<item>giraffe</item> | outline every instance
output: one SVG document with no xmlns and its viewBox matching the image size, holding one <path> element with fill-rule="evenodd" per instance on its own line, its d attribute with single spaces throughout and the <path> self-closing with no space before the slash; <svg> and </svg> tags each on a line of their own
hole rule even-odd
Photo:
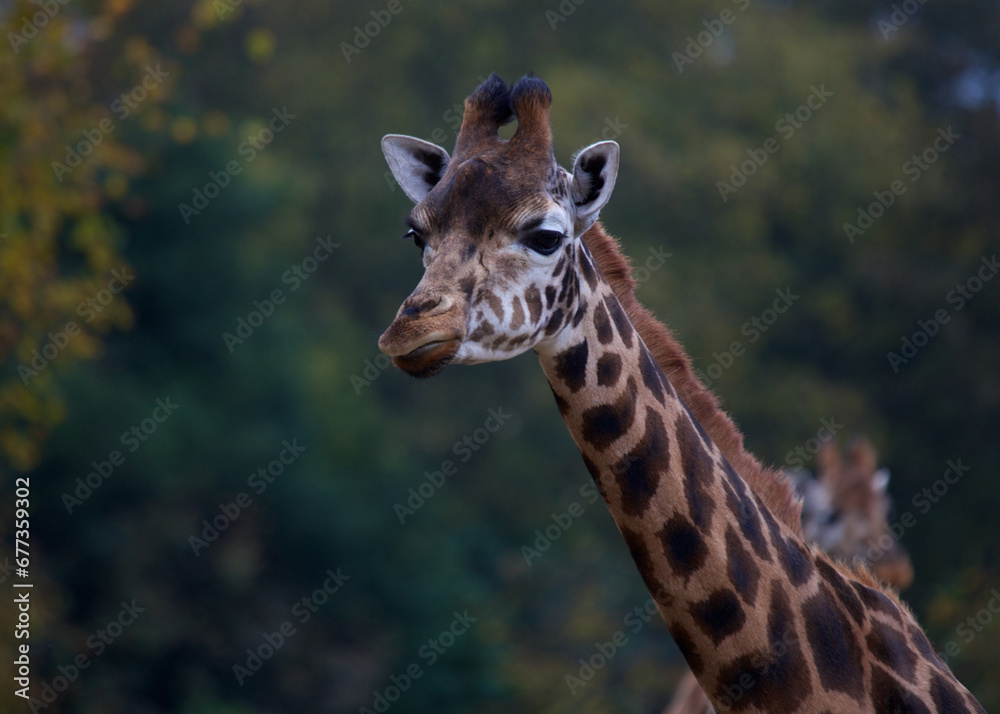
<svg viewBox="0 0 1000 714">
<path fill-rule="evenodd" d="M 889 477 L 888 469 L 878 469 L 876 452 L 868 439 L 858 436 L 850 443 L 847 463 L 842 460 L 837 446 L 831 441 L 823 444 L 817 455 L 817 477 L 813 477 L 804 469 L 786 470 L 786 475 L 802 502 L 802 528 L 804 539 L 829 555 L 841 561 L 863 561 L 880 581 L 900 590 L 906 589 L 912 583 L 913 571 L 908 553 L 894 537 L 888 550 L 877 549 L 878 555 L 873 561 L 869 556 L 873 543 L 888 530 L 887 518 L 891 507 L 891 500 L 886 491 Z M 687 670 L 678 683 L 674 695 L 663 714 L 711 714 L 715 711 L 691 671 Z"/>
<path fill-rule="evenodd" d="M 907 552 L 897 539 L 891 538 L 891 548 L 872 547 L 888 530 L 888 519 L 891 507 L 891 499 L 886 490 L 889 478 L 889 470 L 877 468 L 877 455 L 869 440 L 859 435 L 849 444 L 846 463 L 842 458 L 835 444 L 831 442 L 824 444 L 817 455 L 817 478 L 804 477 L 801 473 L 789 474 L 803 503 L 802 526 L 805 539 L 833 557 L 843 561 L 861 560 L 867 564 L 879 580 L 900 590 L 906 589 L 913 580 L 913 569 Z"/>
<path fill-rule="evenodd" d="M 544 81 L 530 74 L 510 88 L 494 73 L 468 97 L 452 158 L 445 149 L 414 137 L 387 134 L 381 144 L 391 171 L 414 206 L 408 216 L 409 237 L 421 252 L 425 273 L 378 342 L 396 366 L 414 377 L 431 377 L 448 365 L 503 360 L 533 349 L 551 388 L 556 405 L 590 472 L 671 635 L 715 707 L 748 711 L 953 712 L 984 711 L 937 656 L 908 609 L 863 569 L 840 566 L 803 543 L 798 506 L 787 483 L 744 449 L 741 434 L 710 392 L 696 379 L 689 360 L 670 332 L 636 301 L 629 262 L 596 220 L 616 184 L 619 145 L 605 140 L 579 151 L 569 172 L 554 159 L 549 118 L 552 96 Z M 498 136 L 499 127 L 516 119 L 518 128 L 508 141 Z"/>
</svg>

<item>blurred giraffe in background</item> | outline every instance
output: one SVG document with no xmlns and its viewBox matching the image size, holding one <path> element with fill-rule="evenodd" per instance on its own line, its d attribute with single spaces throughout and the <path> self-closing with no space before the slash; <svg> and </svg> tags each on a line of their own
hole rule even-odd
<svg viewBox="0 0 1000 714">
<path fill-rule="evenodd" d="M 802 525 L 805 538 L 830 555 L 843 561 L 861 560 L 868 564 L 878 579 L 900 590 L 906 589 L 913 580 L 913 569 L 906 549 L 890 534 L 892 545 L 887 551 L 876 545 L 882 535 L 887 534 L 891 500 L 887 490 L 889 470 L 877 468 L 877 454 L 868 440 L 857 436 L 848 447 L 847 462 L 843 461 L 837 447 L 832 443 L 824 444 L 817 457 L 818 473 L 815 479 L 799 471 L 787 473 L 803 502 Z"/>
<path fill-rule="evenodd" d="M 860 436 L 854 438 L 848 448 L 847 461 L 843 460 L 836 444 L 831 441 L 824 444 L 817 455 L 817 473 L 815 477 L 805 469 L 791 469 L 785 472 L 802 502 L 802 531 L 806 540 L 837 559 L 845 561 L 859 560 L 868 565 L 879 580 L 900 590 L 906 589 L 913 581 L 913 569 L 908 553 L 896 538 L 890 537 L 892 544 L 887 551 L 876 545 L 881 535 L 888 534 L 888 520 L 892 504 L 887 489 L 889 470 L 877 468 L 877 455 L 869 440 Z M 689 669 L 679 682 L 674 695 L 663 714 L 709 714 L 715 711 L 692 673 Z"/>
</svg>

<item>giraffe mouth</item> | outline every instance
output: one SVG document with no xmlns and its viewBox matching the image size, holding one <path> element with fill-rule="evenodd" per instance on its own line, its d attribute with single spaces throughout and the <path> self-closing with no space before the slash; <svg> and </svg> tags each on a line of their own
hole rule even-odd
<svg viewBox="0 0 1000 714">
<path fill-rule="evenodd" d="M 445 340 L 437 340 L 426 343 L 404 354 L 392 357 L 393 364 L 400 369 L 414 377 L 425 378 L 433 376 L 437 374 L 452 361 L 458 351 L 462 341 L 458 337 Z"/>
</svg>

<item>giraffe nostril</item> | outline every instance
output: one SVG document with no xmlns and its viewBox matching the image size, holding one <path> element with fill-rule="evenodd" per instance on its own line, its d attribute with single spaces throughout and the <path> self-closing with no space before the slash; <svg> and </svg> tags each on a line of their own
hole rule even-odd
<svg viewBox="0 0 1000 714">
<path fill-rule="evenodd" d="M 443 313 L 450 309 L 452 303 L 451 299 L 444 296 L 430 296 L 407 300 L 401 312 L 401 316 L 418 316 L 427 317 Z"/>
<path fill-rule="evenodd" d="M 440 297 L 421 297 L 416 299 L 412 298 L 406 301 L 400 315 L 408 316 L 412 316 L 421 314 L 427 312 L 437 306 L 442 301 Z"/>
</svg>

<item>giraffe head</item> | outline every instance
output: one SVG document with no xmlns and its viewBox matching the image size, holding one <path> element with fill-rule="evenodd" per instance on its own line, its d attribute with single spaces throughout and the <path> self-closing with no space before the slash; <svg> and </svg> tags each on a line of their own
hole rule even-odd
<svg viewBox="0 0 1000 714">
<path fill-rule="evenodd" d="M 879 579 L 903 590 L 912 582 L 913 570 L 906 550 L 888 532 L 888 519 L 892 504 L 887 489 L 889 470 L 877 468 L 877 455 L 870 442 L 862 437 L 856 437 L 849 446 L 846 461 L 842 459 L 837 446 L 832 442 L 825 443 L 817 456 L 817 479 L 799 478 L 796 487 L 803 499 L 803 535 L 826 552 L 840 559 L 866 561 Z M 883 549 L 887 534 L 892 545 L 888 550 Z"/>
<path fill-rule="evenodd" d="M 554 158 L 549 123 L 551 95 L 544 82 L 530 74 L 510 88 L 494 73 L 466 99 L 463 121 L 452 157 L 444 148 L 412 137 L 388 134 L 381 145 L 396 180 L 415 205 L 408 218 L 410 237 L 422 254 L 425 273 L 379 341 L 380 348 L 403 370 L 417 377 L 433 376 L 449 363 L 468 364 L 506 359 L 559 338 L 560 330 L 578 314 L 581 286 L 575 269 L 582 236 L 610 197 L 618 170 L 618 144 L 605 140 L 579 152 L 570 173 L 558 166 Z M 518 129 L 508 141 L 499 137 L 498 128 L 516 119 Z"/>
</svg>

